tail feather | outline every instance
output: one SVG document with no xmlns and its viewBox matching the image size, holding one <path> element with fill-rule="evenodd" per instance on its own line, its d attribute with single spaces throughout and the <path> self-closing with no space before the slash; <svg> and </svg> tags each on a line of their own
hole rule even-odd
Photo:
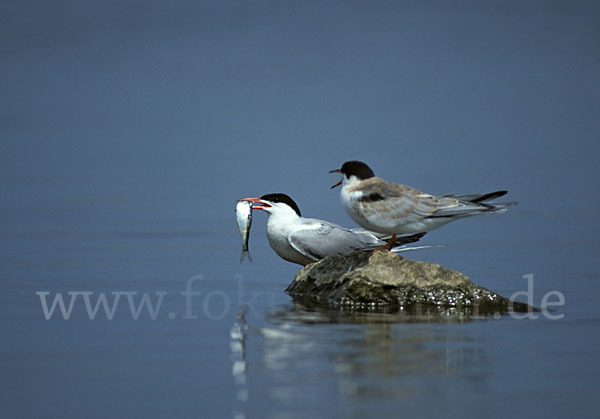
<svg viewBox="0 0 600 419">
<path fill-rule="evenodd" d="M 252 262 L 252 258 L 250 253 L 249 250 L 242 250 L 240 257 L 240 264 L 241 264 L 246 256 L 247 256 L 249 261 Z"/>
<path fill-rule="evenodd" d="M 502 196 L 506 195 L 509 191 L 503 190 L 482 194 L 470 194 L 466 195 L 446 194 L 442 197 L 448 197 L 457 199 L 461 201 L 465 201 L 475 203 L 479 203 L 495 199 Z"/>
<path fill-rule="evenodd" d="M 425 236 L 426 232 L 421 232 L 423 233 L 418 233 L 406 236 L 401 236 L 396 238 L 395 246 L 400 246 L 419 241 L 421 238 Z M 389 241 L 390 237 L 385 241 Z"/>
<path fill-rule="evenodd" d="M 448 206 L 441 208 L 433 214 L 430 218 L 444 218 L 451 217 L 458 218 L 465 217 L 482 213 L 493 213 L 505 211 L 508 207 L 518 204 L 515 202 L 490 203 L 489 201 L 508 194 L 506 190 L 501 190 L 484 194 L 457 195 L 451 194 L 444 195 L 440 197 L 440 204 L 447 200 Z M 458 200 L 458 206 L 456 203 Z"/>
<path fill-rule="evenodd" d="M 446 247 L 446 245 L 433 245 L 413 246 L 409 246 L 403 245 L 401 246 L 397 246 L 392 248 L 390 251 L 394 253 L 399 253 L 407 251 L 411 251 L 424 249 L 433 248 L 439 248 Z"/>
<path fill-rule="evenodd" d="M 504 190 L 500 190 L 502 191 L 491 192 L 491 193 L 484 194 L 471 200 L 471 202 L 475 203 L 479 203 L 495 199 L 502 196 L 506 195 L 508 191 Z"/>
</svg>

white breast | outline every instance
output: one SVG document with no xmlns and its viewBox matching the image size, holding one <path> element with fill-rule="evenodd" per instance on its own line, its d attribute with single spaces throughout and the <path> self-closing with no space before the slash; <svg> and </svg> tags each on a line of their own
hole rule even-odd
<svg viewBox="0 0 600 419">
<path fill-rule="evenodd" d="M 285 260 L 303 265 L 305 265 L 314 261 L 302 255 L 291 246 L 288 241 L 288 237 L 292 229 L 293 224 L 287 223 L 277 219 L 271 215 L 267 223 L 267 237 L 271 247 L 279 256 Z"/>
</svg>

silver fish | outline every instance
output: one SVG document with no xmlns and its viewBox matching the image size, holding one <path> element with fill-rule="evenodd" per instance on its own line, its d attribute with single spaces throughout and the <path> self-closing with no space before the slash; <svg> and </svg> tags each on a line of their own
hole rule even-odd
<svg viewBox="0 0 600 419">
<path fill-rule="evenodd" d="M 240 263 L 242 262 L 246 255 L 248 255 L 248 259 L 252 261 L 248 246 L 250 229 L 252 222 L 252 208 L 253 202 L 239 200 L 236 205 L 236 215 L 238 231 L 239 234 L 242 239 L 242 250 L 240 258 Z"/>
</svg>

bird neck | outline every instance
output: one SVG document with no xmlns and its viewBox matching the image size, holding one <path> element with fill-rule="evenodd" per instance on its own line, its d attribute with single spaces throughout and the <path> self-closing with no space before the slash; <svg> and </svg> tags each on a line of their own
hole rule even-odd
<svg viewBox="0 0 600 419">
<path fill-rule="evenodd" d="M 291 223 L 299 218 L 295 211 L 291 209 L 282 209 L 275 211 L 271 213 L 268 222 L 271 223 Z"/>
</svg>

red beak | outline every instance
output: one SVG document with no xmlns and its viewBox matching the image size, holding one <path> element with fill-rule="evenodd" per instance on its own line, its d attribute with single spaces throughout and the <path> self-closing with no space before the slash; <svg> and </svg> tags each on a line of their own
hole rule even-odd
<svg viewBox="0 0 600 419">
<path fill-rule="evenodd" d="M 253 197 L 249 197 L 247 198 L 243 198 L 242 201 L 246 201 L 255 202 L 261 204 L 261 205 L 256 206 L 252 206 L 252 210 L 263 210 L 272 206 L 266 202 L 259 199 L 260 198 Z"/>
</svg>

